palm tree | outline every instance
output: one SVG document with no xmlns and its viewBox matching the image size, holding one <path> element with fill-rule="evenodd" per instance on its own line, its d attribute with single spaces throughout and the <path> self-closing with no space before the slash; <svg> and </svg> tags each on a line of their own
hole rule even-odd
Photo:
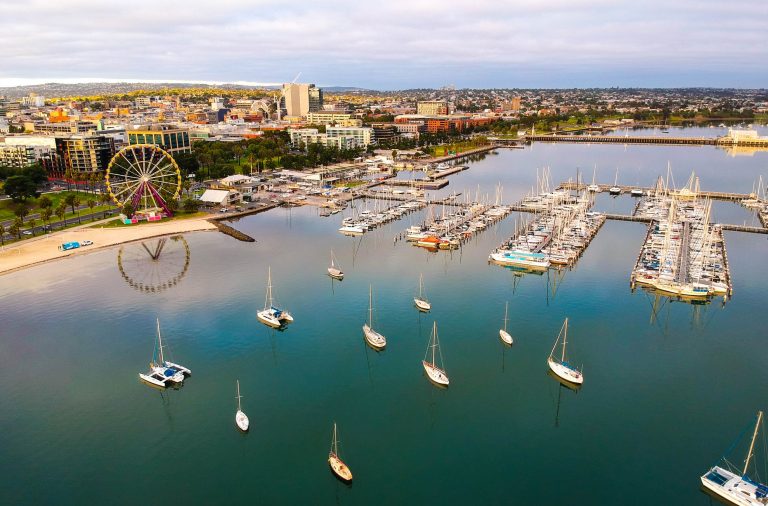
<svg viewBox="0 0 768 506">
<path fill-rule="evenodd" d="M 21 229 L 23 225 L 23 223 L 22 219 L 17 217 L 16 219 L 10 227 L 9 230 L 10 233 L 17 236 L 17 239 L 21 239 Z"/>
<path fill-rule="evenodd" d="M 0 224 L 0 245 L 4 246 L 4 237 L 6 233 L 6 229 L 4 225 L 1 222 Z"/>
<path fill-rule="evenodd" d="M 33 237 L 35 234 L 35 230 L 36 221 L 34 218 L 30 218 L 27 222 L 30 232 L 31 230 Z"/>
<path fill-rule="evenodd" d="M 90 199 L 87 201 L 87 205 L 92 213 L 93 212 L 93 208 L 96 206 L 96 202 L 95 199 Z M 92 222 L 94 218 L 92 216 Z"/>
<path fill-rule="evenodd" d="M 77 211 L 78 223 L 81 223 L 80 218 L 79 207 L 81 204 L 81 202 L 79 198 L 75 197 L 72 203 L 73 209 L 77 208 Z"/>
<path fill-rule="evenodd" d="M 50 225 L 50 220 L 53 213 L 53 211 L 50 207 L 46 207 L 41 210 L 41 219 L 46 222 L 46 224 Z"/>
<path fill-rule="evenodd" d="M 75 203 L 76 201 L 78 206 L 79 204 L 79 199 L 78 199 L 76 194 L 72 193 L 70 193 L 65 197 L 64 201 L 66 205 L 71 207 L 72 209 L 72 214 L 76 213 L 75 212 Z"/>
<path fill-rule="evenodd" d="M 55 210 L 55 213 L 57 217 L 58 217 L 60 222 L 62 221 L 66 213 L 66 208 L 67 206 L 65 202 L 60 202 L 57 206 Z M 65 224 L 62 224 L 61 228 L 63 228 Z"/>
</svg>

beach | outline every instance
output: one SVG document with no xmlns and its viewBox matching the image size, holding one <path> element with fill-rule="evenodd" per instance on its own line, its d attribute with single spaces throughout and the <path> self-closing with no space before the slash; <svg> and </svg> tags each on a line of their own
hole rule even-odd
<svg viewBox="0 0 768 506">
<path fill-rule="evenodd" d="M 18 242 L 0 249 L 0 275 L 49 261 L 84 254 L 120 244 L 162 236 L 197 231 L 206 231 L 217 230 L 216 226 L 208 221 L 205 217 L 130 226 L 123 228 L 98 228 L 78 227 Z M 89 239 L 94 244 L 67 251 L 61 251 L 58 247 L 63 243 L 76 241 L 81 242 Z"/>
</svg>

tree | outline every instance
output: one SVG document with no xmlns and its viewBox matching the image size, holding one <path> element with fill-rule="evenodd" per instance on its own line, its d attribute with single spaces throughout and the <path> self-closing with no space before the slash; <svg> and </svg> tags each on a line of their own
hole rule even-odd
<svg viewBox="0 0 768 506">
<path fill-rule="evenodd" d="M 42 195 L 38 200 L 38 206 L 42 209 L 52 208 L 53 204 L 53 202 L 48 196 L 44 195 Z"/>
<path fill-rule="evenodd" d="M 36 221 L 34 218 L 30 218 L 27 222 L 29 229 L 32 233 L 34 237 L 35 234 L 35 231 L 34 231 L 36 223 Z"/>
<path fill-rule="evenodd" d="M 131 202 L 127 202 L 123 205 L 122 209 L 122 213 L 129 218 L 132 217 L 135 212 L 135 210 Z"/>
<path fill-rule="evenodd" d="M 65 215 L 66 211 L 66 206 L 67 206 L 65 202 L 60 202 L 55 209 L 55 213 L 61 222 L 62 221 Z M 62 223 L 62 229 L 64 225 Z"/>
<path fill-rule="evenodd" d="M 8 232 L 12 235 L 16 235 L 18 240 L 21 238 L 20 233 L 21 229 L 21 225 L 19 224 L 19 220 L 18 217 L 8 229 Z"/>
<path fill-rule="evenodd" d="M 171 198 L 166 201 L 166 207 L 173 213 L 177 211 L 179 207 L 179 203 L 177 199 L 175 199 Z"/>
<path fill-rule="evenodd" d="M 108 193 L 104 192 L 102 193 L 101 193 L 99 197 L 99 201 L 103 204 L 108 204 L 111 200 L 111 198 Z"/>
<path fill-rule="evenodd" d="M 81 223 L 80 218 L 79 207 L 81 204 L 81 202 L 79 198 L 77 197 L 76 196 L 72 204 L 73 208 L 73 209 L 77 209 L 78 224 L 79 223 Z"/>
<path fill-rule="evenodd" d="M 14 214 L 21 220 L 23 226 L 24 218 L 29 215 L 29 208 L 26 204 L 22 203 L 18 205 L 17 205 L 14 210 Z"/>
<path fill-rule="evenodd" d="M 95 207 L 97 203 L 95 199 L 90 199 L 87 201 L 87 205 L 92 213 L 93 212 L 93 208 Z M 93 221 L 93 216 L 92 219 Z"/>
<path fill-rule="evenodd" d="M 199 206 L 199 202 L 195 199 L 191 198 L 188 198 L 183 201 L 182 206 L 185 212 L 193 212 L 197 210 Z"/>
<path fill-rule="evenodd" d="M 6 229 L 4 225 L 1 222 L 0 224 L 0 245 L 4 246 L 4 237 L 6 233 Z"/>
<path fill-rule="evenodd" d="M 75 212 L 75 204 L 78 200 L 77 195 L 73 193 L 69 193 L 65 198 L 64 201 L 68 207 L 69 206 L 70 206 L 72 210 L 72 214 L 76 213 Z"/>
<path fill-rule="evenodd" d="M 41 217 L 42 220 L 48 224 L 50 224 L 50 220 L 53 213 L 53 212 L 52 208 L 48 207 L 42 209 L 40 213 Z"/>
<path fill-rule="evenodd" d="M 14 202 L 22 202 L 31 197 L 35 197 L 39 195 L 37 191 L 37 186 L 29 176 L 23 175 L 16 175 L 8 178 L 5 182 L 4 187 L 4 191 L 12 198 Z"/>
</svg>

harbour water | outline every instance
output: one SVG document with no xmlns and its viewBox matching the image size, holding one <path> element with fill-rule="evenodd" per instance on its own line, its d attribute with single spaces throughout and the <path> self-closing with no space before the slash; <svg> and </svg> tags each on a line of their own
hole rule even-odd
<svg viewBox="0 0 768 506">
<path fill-rule="evenodd" d="M 692 305 L 629 290 L 629 276 L 645 235 L 645 224 L 607 221 L 572 271 L 525 276 L 486 262 L 489 252 L 514 231 L 514 214 L 454 251 L 431 253 L 392 238 L 424 214 L 415 213 L 356 238 L 338 234 L 342 214 L 321 218 L 315 208 L 276 209 L 232 224 L 258 241 L 246 244 L 216 233 L 190 234 L 169 244 L 157 263 L 142 259 L 138 245 L 124 245 L 119 269 L 117 248 L 44 265 L 0 277 L 0 477 L 0 504 L 158 504 L 172 501 L 187 504 L 404 504 L 709 504 L 714 502 L 699 490 L 699 476 L 714 464 L 757 410 L 766 408 L 765 288 L 768 278 L 766 235 L 725 232 L 735 294 L 726 304 Z M 493 194 L 496 183 L 504 185 L 504 201 L 517 200 L 535 184 L 536 167 L 550 166 L 554 182 L 574 177 L 578 166 L 588 182 L 597 163 L 598 182 L 612 182 L 617 165 L 620 183 L 650 186 L 670 162 L 679 186 L 696 169 L 703 189 L 749 192 L 759 174 L 766 175 L 767 153 L 737 158 L 713 147 L 536 144 L 523 150 L 502 149 L 452 177 L 450 185 L 436 194 L 467 191 Z M 152 354 L 156 316 L 175 360 L 193 370 L 181 390 L 156 391 L 138 381 Z M 578 393 L 565 388 L 547 374 L 546 359 L 565 316 L 569 321 L 569 352 L 573 362 L 584 367 L 585 384 Z M 437 324 L 451 387 L 440 391 L 426 380 L 421 366 L 433 320 Z M 255 313 L 263 307 L 269 265 L 276 298 L 297 320 L 283 332 L 258 324 Z M 356 476 L 351 487 L 334 480 L 326 463 L 334 420 L 339 426 L 342 456 Z M 365 346 L 361 329 L 367 314 L 369 283 L 374 287 L 375 327 L 388 338 L 387 350 L 378 353 Z M 717 203 L 714 221 L 754 224 L 752 213 L 732 203 Z M 239 434 L 234 424 L 236 378 L 240 384 L 251 433 Z M 599 196 L 597 210 L 631 212 L 633 198 Z M 433 310 L 423 315 L 412 306 L 421 272 Z M 516 344 L 506 349 L 499 340 L 505 301 L 509 301 L 509 327 Z M 332 248 L 346 276 L 336 283 L 325 275 Z"/>
</svg>

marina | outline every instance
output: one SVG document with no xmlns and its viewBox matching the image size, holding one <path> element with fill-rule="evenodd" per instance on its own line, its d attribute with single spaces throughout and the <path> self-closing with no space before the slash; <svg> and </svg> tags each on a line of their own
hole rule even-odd
<svg viewBox="0 0 768 506">
<path fill-rule="evenodd" d="M 235 502 L 258 496 L 263 503 L 337 504 L 390 504 L 414 502 L 556 504 L 564 496 L 550 485 L 552 472 L 575 504 L 612 504 L 631 487 L 633 503 L 658 503 L 657 485 L 665 490 L 665 502 L 707 506 L 711 499 L 700 491 L 700 479 L 756 410 L 768 378 L 759 351 L 764 345 L 762 324 L 753 317 L 761 306 L 768 267 L 761 259 L 767 236 L 727 231 L 729 270 L 739 294 L 725 306 L 681 303 L 674 297 L 627 288 L 627 277 L 645 240 L 648 222 L 606 220 L 584 253 L 553 289 L 554 269 L 539 276 L 519 275 L 487 264 L 488 253 L 517 230 L 511 213 L 451 255 L 429 255 L 391 237 L 429 214 L 427 207 L 355 238 L 336 233 L 343 215 L 319 218 L 315 207 L 301 206 L 247 216 L 230 224 L 258 241 L 249 244 L 216 234 L 186 234 L 190 264 L 183 277 L 164 291 L 137 291 L 127 283 L 117 266 L 117 250 L 103 250 L 66 260 L 66 271 L 51 263 L 5 276 L 2 296 L 6 317 L 0 357 L 1 403 L 14 407 L 0 418 L 0 436 L 6 456 L 0 466 L 10 482 L 0 493 L 3 502 L 86 504 L 94 495 L 122 493 L 114 502 L 131 505 L 146 499 L 136 481 L 187 502 L 220 503 L 221 493 L 207 485 L 214 478 Z M 632 158 L 615 145 L 587 151 L 583 145 L 550 145 L 504 151 L 452 176 L 450 186 L 429 197 L 437 202 L 467 187 L 491 194 L 501 181 L 509 208 L 522 202 L 536 166 L 552 165 L 553 181 L 567 180 L 576 164 L 591 168 L 595 156 L 614 173 L 614 156 Z M 135 376 L 150 355 L 158 313 L 162 321 L 163 339 L 197 375 L 178 389 L 147 389 Z M 751 159 L 693 159 L 688 166 L 702 167 L 702 185 L 734 192 L 748 190 L 761 167 Z M 269 265 L 274 291 L 297 320 L 280 331 L 260 324 L 254 312 L 261 310 Z M 547 375 L 547 356 L 577 364 L 588 379 L 577 392 Z M 631 217 L 638 200 L 625 193 L 615 198 L 600 192 L 587 212 Z M 754 225 L 752 211 L 734 203 L 713 201 L 710 222 Z M 353 487 L 335 479 L 327 461 L 335 419 L 343 444 L 335 454 L 354 471 Z M 360 326 L 368 320 L 370 284 L 375 298 L 374 329 L 387 335 L 387 350 L 377 354 L 365 342 Z M 245 436 L 231 423 L 237 407 L 231 386 L 239 379 L 251 431 Z M 449 389 L 435 387 L 420 360 L 440 367 L 440 350 L 447 361 L 441 369 L 451 378 Z M 104 364 L 116 381 L 95 383 L 83 362 Z M 413 307 L 421 273 L 432 311 L 423 314 Z M 641 179 L 651 183 L 666 165 L 667 152 L 661 152 Z M 164 456 L 184 453 L 175 475 L 161 473 Z M 585 487 L 594 476 L 620 472 L 622 479 L 599 487 Z M 327 275 L 331 250 L 345 277 L 341 283 Z M 552 345 L 567 316 L 567 352 Z M 514 481 L 498 462 L 525 462 Z M 511 348 L 500 338 L 501 323 L 515 338 Z M 430 347 L 434 320 L 439 324 L 439 348 Z M 29 418 L 49 419 L 43 430 L 22 422 Z M 701 381 L 700 371 L 717 371 L 717 382 Z M 640 427 L 650 436 L 641 443 L 628 427 Z M 374 487 L 371 480 L 398 481 L 399 487 Z M 446 479 L 465 482 L 459 490 L 445 490 Z M 459 464 L 471 453 L 478 464 L 470 470 Z M 44 489 L 33 485 L 46 475 L 57 477 Z M 526 213 L 533 219 L 546 215 L 547 209 Z"/>
</svg>

